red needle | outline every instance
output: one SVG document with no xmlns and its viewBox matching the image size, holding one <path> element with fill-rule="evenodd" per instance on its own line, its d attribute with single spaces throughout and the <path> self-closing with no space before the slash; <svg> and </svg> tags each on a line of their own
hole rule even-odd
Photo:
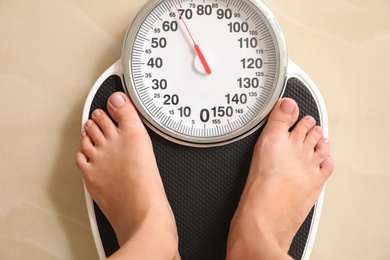
<svg viewBox="0 0 390 260">
<path fill-rule="evenodd" d="M 194 45 L 194 48 L 205 70 L 207 74 L 211 74 L 212 72 L 201 50 L 198 44 L 197 45 L 187 25 L 184 19 L 180 13 L 175 3 L 173 2 L 174 5 L 187 31 Z"/>
</svg>

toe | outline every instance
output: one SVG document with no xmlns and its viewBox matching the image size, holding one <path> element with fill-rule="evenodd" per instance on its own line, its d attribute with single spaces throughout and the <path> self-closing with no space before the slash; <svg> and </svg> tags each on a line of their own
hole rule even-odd
<svg viewBox="0 0 390 260">
<path fill-rule="evenodd" d="M 76 164 L 78 168 L 82 171 L 86 171 L 85 170 L 88 165 L 89 160 L 87 156 L 80 150 L 76 153 Z"/>
<path fill-rule="evenodd" d="M 116 128 L 113 122 L 112 121 L 105 112 L 99 109 L 96 109 L 92 114 L 92 118 L 94 122 L 98 125 L 102 132 L 105 138 L 106 137 L 107 138 L 111 136 L 116 132 Z"/>
<path fill-rule="evenodd" d="M 134 106 L 130 100 L 128 96 L 121 92 L 117 92 L 112 95 L 109 99 L 107 105 L 108 110 L 113 119 L 117 122 L 120 129 L 127 129 L 137 127 L 143 124 L 142 123 L 136 110 Z"/>
<path fill-rule="evenodd" d="M 88 161 L 94 156 L 95 152 L 96 149 L 92 140 L 88 135 L 86 132 L 82 132 L 81 137 L 80 146 L 80 150 L 88 159 Z"/>
<path fill-rule="evenodd" d="M 272 134 L 284 134 L 288 133 L 289 129 L 293 126 L 297 119 L 299 114 L 299 110 L 298 106 L 294 100 L 288 98 L 280 99 L 273 109 L 269 116 L 267 124 L 263 132 L 268 132 L 268 131 Z"/>
<path fill-rule="evenodd" d="M 92 141 L 92 143 L 96 145 L 97 146 L 101 146 L 99 145 L 103 144 L 105 139 L 101 129 L 99 127 L 93 120 L 89 120 L 85 123 L 84 128 L 85 132 L 87 133 L 89 137 Z"/>
<path fill-rule="evenodd" d="M 300 120 L 296 125 L 292 131 L 291 133 L 291 137 L 295 142 L 299 143 L 303 143 L 307 136 L 311 131 L 315 125 L 316 123 L 315 119 L 312 117 L 310 116 L 306 116 Z M 313 149 L 315 145 L 316 144 L 313 144 Z M 315 143 L 316 143 L 319 141 L 317 140 Z"/>
<path fill-rule="evenodd" d="M 330 155 L 330 144 L 328 139 L 326 138 L 321 138 L 321 140 L 316 144 L 315 149 L 314 158 L 314 162 L 319 165 L 325 161 Z"/>
<path fill-rule="evenodd" d="M 333 160 L 331 156 L 330 156 L 324 160 L 320 165 L 321 173 L 323 174 L 324 178 L 328 178 L 332 173 L 334 169 L 334 164 Z"/>
<path fill-rule="evenodd" d="M 318 126 L 313 126 L 307 134 L 304 140 L 304 144 L 307 148 L 312 150 L 316 148 L 317 145 L 323 137 L 323 132 L 322 128 Z"/>
</svg>

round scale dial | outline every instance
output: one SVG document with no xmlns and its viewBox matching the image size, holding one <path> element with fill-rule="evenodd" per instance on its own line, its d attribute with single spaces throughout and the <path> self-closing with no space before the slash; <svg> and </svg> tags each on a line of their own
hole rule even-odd
<svg viewBox="0 0 390 260">
<path fill-rule="evenodd" d="M 225 144 L 241 138 L 256 129 L 264 120 L 282 93 L 285 82 L 287 59 L 285 42 L 279 26 L 270 11 L 261 1 L 242 0 L 152 0 L 145 5 L 137 16 L 129 30 L 124 43 L 122 61 L 125 85 L 128 93 L 147 124 L 158 133 L 175 142 L 192 146 L 213 146 Z"/>
</svg>

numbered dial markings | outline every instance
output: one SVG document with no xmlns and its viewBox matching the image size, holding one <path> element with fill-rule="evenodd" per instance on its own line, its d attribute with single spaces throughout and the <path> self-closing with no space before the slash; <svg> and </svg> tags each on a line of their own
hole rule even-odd
<svg viewBox="0 0 390 260">
<path fill-rule="evenodd" d="M 125 41 L 123 57 L 125 80 L 128 91 L 139 111 L 149 123 L 164 134 L 184 142 L 195 143 L 212 143 L 225 142 L 243 135 L 261 122 L 282 92 L 286 62 L 284 40 L 273 20 L 269 20 L 269 10 L 259 2 L 236 0 L 166 0 L 164 1 L 155 1 L 144 8 L 139 15 L 137 22 L 133 23 Z"/>
</svg>

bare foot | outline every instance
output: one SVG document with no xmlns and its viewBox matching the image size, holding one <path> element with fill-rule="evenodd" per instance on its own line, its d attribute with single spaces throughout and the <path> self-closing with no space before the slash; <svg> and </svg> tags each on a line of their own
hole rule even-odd
<svg viewBox="0 0 390 260">
<path fill-rule="evenodd" d="M 127 96 L 122 93 L 115 93 L 110 98 L 107 104 L 108 111 L 114 120 L 119 123 L 116 127 L 103 110 L 93 111 L 92 120 L 88 120 L 85 124 L 84 130 L 81 134 L 81 147 L 76 156 L 76 163 L 83 174 L 86 186 L 91 196 L 95 200 L 106 216 L 115 230 L 121 249 L 113 257 L 126 255 L 127 259 L 173 259 L 177 256 L 178 244 L 177 231 L 173 214 L 167 199 L 159 173 L 153 151 L 151 141 L 133 105 Z"/>
<path fill-rule="evenodd" d="M 327 179 L 333 171 L 334 165 L 329 153 L 330 148 L 328 139 L 323 138 L 322 128 L 315 126 L 315 120 L 309 116 L 302 118 L 292 132 L 288 132 L 298 118 L 299 112 L 297 104 L 292 99 L 281 99 L 271 113 L 267 123 L 255 147 L 247 182 L 238 207 L 231 224 L 228 242 L 228 259 L 289 259 L 287 253 L 294 236 L 317 200 Z"/>
</svg>

